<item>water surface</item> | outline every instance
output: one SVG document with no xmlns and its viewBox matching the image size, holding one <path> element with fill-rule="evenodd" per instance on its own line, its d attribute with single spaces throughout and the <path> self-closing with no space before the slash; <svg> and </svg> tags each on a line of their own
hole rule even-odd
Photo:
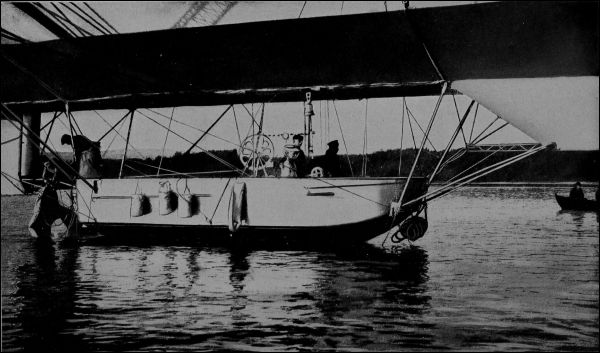
<svg viewBox="0 0 600 353">
<path fill-rule="evenodd" d="M 431 203 L 428 212 L 430 226 L 426 236 L 413 244 L 393 244 L 383 236 L 351 249 L 236 249 L 208 246 L 194 242 L 158 245 L 130 245 L 36 246 L 25 229 L 34 201 L 33 197 L 2 197 L 2 350 L 140 350 L 144 351 L 229 349 L 282 351 L 297 350 L 598 350 L 599 259 L 598 214 L 582 212 L 560 212 L 552 194 L 558 188 L 536 187 L 471 187 Z"/>
</svg>

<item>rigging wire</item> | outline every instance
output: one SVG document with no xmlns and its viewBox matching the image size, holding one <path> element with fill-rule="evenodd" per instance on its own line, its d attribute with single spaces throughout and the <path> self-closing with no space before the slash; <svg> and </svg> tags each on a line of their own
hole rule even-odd
<svg viewBox="0 0 600 353">
<path fill-rule="evenodd" d="M 199 149 L 216 160 L 235 171 L 242 172 L 243 175 L 243 171 L 226 161 L 218 157 L 213 153 L 201 147 L 196 145 L 195 147 Z M 160 123 L 146 115 L 141 112 L 139 112 L 141 115 L 147 118 L 156 124 L 166 129 L 166 127 Z M 187 142 L 191 144 L 192 142 L 187 139 L 184 137 L 173 131 L 173 134 Z"/>
<path fill-rule="evenodd" d="M 99 25 L 95 19 L 89 15 L 86 11 L 81 8 L 74 2 L 70 2 L 69 4 L 71 5 L 79 11 L 82 15 L 77 14 L 79 13 L 74 12 L 74 13 L 88 24 L 94 28 L 103 35 L 110 34 L 110 33 L 106 31 L 103 27 Z M 87 17 L 85 17 L 81 16 L 83 15 Z"/>
<path fill-rule="evenodd" d="M 77 33 L 66 24 L 66 18 L 63 13 L 63 15 L 60 15 L 47 8 L 40 3 L 33 3 L 34 6 L 50 15 L 50 17 L 54 19 L 56 21 L 53 21 L 56 25 L 57 26 L 65 31 L 73 37 L 78 37 Z M 61 11 L 57 9 L 61 14 L 62 14 L 62 11 Z M 53 3 L 52 5 L 56 8 L 56 7 Z"/>
<path fill-rule="evenodd" d="M 473 142 L 472 141 L 472 135 L 474 130 L 477 114 L 479 106 L 479 103 L 477 103 L 475 112 L 474 114 L 472 126 L 469 137 L 469 143 Z"/>
<path fill-rule="evenodd" d="M 402 120 L 401 127 L 400 150 L 398 173 L 399 178 L 401 175 L 402 158 L 403 154 L 403 137 L 404 133 L 405 117 L 405 111 L 404 107 L 405 97 L 403 97 L 402 117 L 401 122 Z"/>
<path fill-rule="evenodd" d="M 335 106 L 335 101 L 336 100 L 332 101 L 334 109 L 337 118 L 339 129 L 340 127 L 340 133 L 342 137 L 342 141 L 343 141 L 346 153 L 346 158 L 347 158 L 351 174 L 352 177 L 354 177 L 353 169 L 352 168 L 352 164 L 349 156 L 348 149 L 346 143 L 339 116 L 336 105 Z"/>
<path fill-rule="evenodd" d="M 414 146 L 415 151 L 417 148 L 416 141 L 410 117 L 410 114 L 408 120 L 408 121 Z M 407 108 L 406 103 L 407 102 L 403 102 L 405 103 L 405 108 Z"/>
<path fill-rule="evenodd" d="M 112 138 L 111 142 L 109 144 L 106 148 L 104 153 L 102 156 L 102 158 L 104 158 L 110 149 L 117 136 L 121 135 L 119 133 L 122 128 L 124 124 L 125 118 L 130 114 L 128 113 L 113 127 L 120 126 L 115 130 L 115 133 Z"/>
<path fill-rule="evenodd" d="M 17 42 L 24 43 L 30 42 L 30 41 L 6 29 L 2 28 L 1 29 L 1 33 L 3 37 Z"/>
<path fill-rule="evenodd" d="M 298 16 L 298 18 L 300 18 L 307 3 L 307 1 L 304 1 L 302 8 Z"/>
<path fill-rule="evenodd" d="M 237 119 L 237 115 L 235 110 L 235 106 L 232 106 L 232 107 L 234 118 L 235 123 L 236 127 L 237 137 L 238 135 L 239 146 L 243 145 L 242 144 L 241 135 L 240 137 L 239 127 Z"/>
<path fill-rule="evenodd" d="M 100 114 L 96 111 L 94 111 L 110 128 L 111 126 L 111 124 Z M 131 144 L 130 143 L 131 148 L 143 158 L 141 159 L 145 158 L 145 155 L 140 152 Z M 118 131 L 116 131 L 119 136 L 124 141 L 126 141 L 126 138 L 121 135 Z M 125 116 L 127 116 L 131 113 L 129 113 Z M 142 113 L 138 111 L 140 114 Z"/>
<path fill-rule="evenodd" d="M 120 33 L 107 21 L 86 2 L 82 3 L 87 7 L 101 20 L 109 27 L 113 30 L 115 34 L 116 34 Z"/>
<path fill-rule="evenodd" d="M 237 147 L 242 147 L 240 142 L 240 144 L 239 145 L 234 142 L 228 140 L 220 137 L 216 135 L 212 134 L 207 130 L 203 130 L 196 127 L 183 122 L 176 119 L 172 119 L 173 121 L 174 122 L 184 126 L 188 127 L 212 137 L 231 144 Z M 144 109 L 164 118 L 169 119 L 170 119 L 170 117 L 153 110 L 148 108 L 144 108 Z"/>
<path fill-rule="evenodd" d="M 47 12 L 53 15 L 55 19 L 59 20 L 65 29 L 69 28 L 68 25 L 75 29 L 70 31 L 75 38 L 79 36 L 73 31 L 76 30 L 79 34 L 79 35 L 84 37 L 91 34 L 81 27 L 73 22 L 69 18 L 58 6 L 53 3 L 50 4 L 61 14 L 59 15 L 47 9 L 46 8 Z"/>
<path fill-rule="evenodd" d="M 104 23 L 100 23 L 97 19 L 84 9 L 80 9 L 80 11 L 90 18 L 94 23 L 101 27 L 104 33 L 107 34 L 113 34 L 111 30 L 110 29 L 106 27 Z M 92 13 L 95 13 L 87 3 L 82 3 L 85 5 L 90 9 L 92 10 Z M 76 4 L 75 2 L 72 2 L 73 5 L 79 8 Z"/>
<path fill-rule="evenodd" d="M 170 131 L 170 127 L 173 119 L 175 108 L 173 106 L 171 116 L 169 122 L 168 128 L 167 129 L 165 138 L 161 153 L 161 155 L 157 172 L 157 177 L 160 173 L 160 170 L 162 163 L 164 155 L 164 153 L 168 137 Z"/>
<path fill-rule="evenodd" d="M 457 115 L 457 118 L 460 124 L 460 115 L 456 101 L 454 93 L 452 93 L 453 100 Z M 463 130 L 461 126 L 461 132 L 465 145 L 466 148 L 467 144 L 467 143 L 465 135 Z"/>
<path fill-rule="evenodd" d="M 0 145 L 3 145 L 14 141 L 19 139 L 20 137 L 21 136 L 17 136 L 15 137 L 5 141 L 2 141 Z"/>
<path fill-rule="evenodd" d="M 408 107 L 406 104 L 406 108 L 410 118 L 411 116 L 412 118 L 419 128 L 423 134 L 425 139 L 427 140 L 434 151 L 437 152 L 437 150 L 430 140 L 426 133 L 425 132 L 420 125 L 418 121 L 414 116 L 412 113 L 412 112 Z"/>
<path fill-rule="evenodd" d="M 25 190 L 21 187 L 19 187 L 16 183 L 11 180 L 11 178 L 18 181 L 18 179 L 9 175 L 10 174 L 3 172 L 5 171 L 0 171 L 1 175 L 22 194 L 25 194 Z"/>
</svg>

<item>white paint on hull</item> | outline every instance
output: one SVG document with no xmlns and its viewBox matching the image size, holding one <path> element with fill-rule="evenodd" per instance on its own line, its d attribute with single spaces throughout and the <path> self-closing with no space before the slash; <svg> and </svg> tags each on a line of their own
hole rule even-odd
<svg viewBox="0 0 600 353">
<path fill-rule="evenodd" d="M 188 218 L 181 218 L 176 211 L 166 215 L 159 215 L 158 199 L 159 181 L 169 181 L 174 192 L 182 193 L 185 187 L 185 179 L 111 179 L 97 180 L 98 193 L 94 194 L 90 189 L 79 180 L 77 186 L 79 190 L 77 201 L 80 221 L 84 223 L 92 222 L 129 224 L 227 226 L 229 214 L 229 204 L 231 189 L 236 182 L 245 182 L 247 187 L 248 227 L 323 227 L 357 223 L 387 215 L 393 198 L 398 195 L 404 183 L 404 179 L 396 178 L 329 178 L 325 179 L 247 178 L 187 178 L 188 189 L 199 199 L 199 212 Z M 137 217 L 130 217 L 131 195 L 135 193 L 136 188 L 142 193 L 149 197 L 152 208 L 150 213 Z"/>
<path fill-rule="evenodd" d="M 557 143 L 558 148 L 566 150 L 599 150 L 599 76 L 583 76 L 576 77 L 528 78 L 460 80 L 452 83 L 453 88 L 472 98 L 499 116 L 537 141 L 546 144 L 553 142 Z"/>
</svg>

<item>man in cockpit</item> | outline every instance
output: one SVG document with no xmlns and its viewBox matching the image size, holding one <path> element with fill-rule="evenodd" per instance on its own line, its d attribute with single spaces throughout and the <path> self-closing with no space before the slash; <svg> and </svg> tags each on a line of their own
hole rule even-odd
<svg viewBox="0 0 600 353">
<path fill-rule="evenodd" d="M 285 145 L 284 158 L 281 168 L 281 177 L 304 177 L 306 173 L 306 165 L 307 161 L 304 153 L 301 148 L 303 140 L 303 136 L 299 134 L 293 135 L 293 143 L 290 145 Z"/>
</svg>

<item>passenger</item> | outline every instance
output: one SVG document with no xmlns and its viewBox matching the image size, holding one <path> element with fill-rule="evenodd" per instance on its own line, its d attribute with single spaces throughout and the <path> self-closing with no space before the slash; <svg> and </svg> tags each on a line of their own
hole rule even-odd
<svg viewBox="0 0 600 353">
<path fill-rule="evenodd" d="M 337 154 L 339 150 L 339 144 L 337 140 L 333 140 L 327 144 L 328 146 L 323 162 L 326 175 L 330 177 L 337 177 L 341 176 L 341 171 L 339 158 Z"/>
<path fill-rule="evenodd" d="M 570 198 L 579 199 L 585 199 L 583 189 L 581 188 L 581 184 L 580 182 L 576 182 L 576 183 L 571 190 L 569 196 Z"/>
<path fill-rule="evenodd" d="M 303 140 L 303 136 L 299 134 L 293 136 L 293 144 L 285 146 L 284 159 L 282 163 L 281 170 L 281 177 L 303 177 L 306 172 L 306 157 L 304 153 L 301 148 Z"/>
<path fill-rule="evenodd" d="M 81 176 L 94 178 L 95 177 L 100 177 L 99 171 L 102 165 L 102 158 L 100 152 L 100 143 L 91 141 L 87 137 L 80 135 L 76 135 L 72 137 L 65 133 L 61 138 L 61 144 L 63 145 L 67 144 L 73 146 L 74 154 L 74 159 L 71 165 L 74 169 L 78 171 Z"/>
</svg>

